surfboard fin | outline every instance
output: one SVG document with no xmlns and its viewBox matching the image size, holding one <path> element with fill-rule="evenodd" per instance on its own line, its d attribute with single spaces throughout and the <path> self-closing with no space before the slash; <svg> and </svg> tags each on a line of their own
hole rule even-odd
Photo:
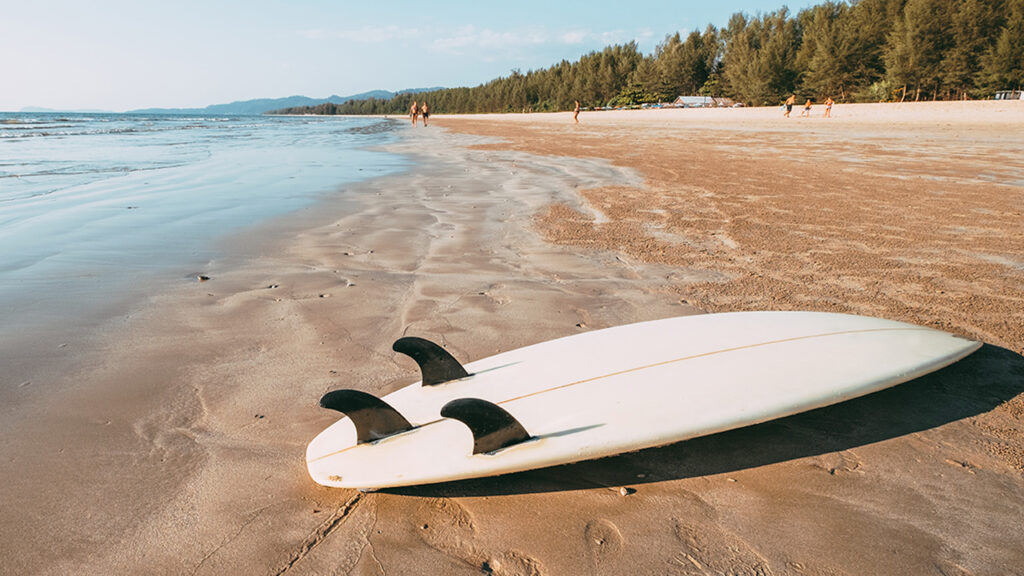
<svg viewBox="0 0 1024 576">
<path fill-rule="evenodd" d="M 452 355 L 438 345 L 426 339 L 415 337 L 404 337 L 397 340 L 393 345 L 393 350 L 411 357 L 420 367 L 423 387 L 435 385 L 469 376 L 468 372 L 463 367 Z"/>
<path fill-rule="evenodd" d="M 341 389 L 326 393 L 320 400 L 321 407 L 337 411 L 346 415 L 356 427 L 358 443 L 372 442 L 413 428 L 412 424 L 396 410 L 384 401 L 370 394 L 356 390 L 348 389 Z"/>
<path fill-rule="evenodd" d="M 449 402 L 442 407 L 440 414 L 444 417 L 462 421 L 471 431 L 474 438 L 473 454 L 492 452 L 531 439 L 530 435 L 520 423 L 504 409 L 493 403 L 481 399 L 471 398 L 461 398 Z"/>
</svg>

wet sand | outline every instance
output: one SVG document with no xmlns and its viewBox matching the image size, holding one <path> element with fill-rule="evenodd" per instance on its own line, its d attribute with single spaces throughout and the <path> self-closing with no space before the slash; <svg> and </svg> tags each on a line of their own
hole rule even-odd
<svg viewBox="0 0 1024 576">
<path fill-rule="evenodd" d="M 900 110 L 838 107 L 832 120 L 780 119 L 774 110 L 584 113 L 576 126 L 568 114 L 433 118 L 429 129 L 410 130 L 397 149 L 421 162 L 412 172 L 349 186 L 350 193 L 231 240 L 227 248 L 252 257 L 211 264 L 206 282 L 181 282 L 82 340 L 40 342 L 61 353 L 24 382 L 5 383 L 0 498 L 5 504 L 0 533 L 4 573 L 324 574 L 877 574 L 881 573 L 1008 574 L 1024 567 L 1024 538 L 1017 529 L 1024 510 L 1024 245 L 1024 172 L 1020 109 L 955 104 L 959 109 L 904 105 Z M 984 349 L 946 370 L 869 397 L 762 425 L 614 458 L 497 478 L 366 494 L 318 487 L 304 474 L 304 444 L 337 418 L 316 406 L 322 393 L 349 386 L 382 394 L 418 379 L 414 363 L 391 352 L 390 343 L 404 334 L 435 339 L 463 361 L 581 331 L 681 314 L 755 309 L 814 309 L 874 315 L 933 326 L 986 341 Z M 41 358 L 25 352 L 18 361 L 31 366 Z"/>
</svg>

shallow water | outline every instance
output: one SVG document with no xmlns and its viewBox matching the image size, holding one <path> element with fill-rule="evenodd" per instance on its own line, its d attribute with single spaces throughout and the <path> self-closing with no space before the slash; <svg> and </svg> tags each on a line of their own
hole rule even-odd
<svg viewBox="0 0 1024 576">
<path fill-rule="evenodd" d="M 392 121 L 366 118 L 0 113 L 0 313 L 4 315 L 3 329 L 36 327 L 52 322 L 74 322 L 70 316 L 112 303 L 122 288 L 183 277 L 217 256 L 216 240 L 234 231 L 304 207 L 352 182 L 401 170 L 408 162 L 399 156 L 367 149 L 393 140 Z"/>
</svg>

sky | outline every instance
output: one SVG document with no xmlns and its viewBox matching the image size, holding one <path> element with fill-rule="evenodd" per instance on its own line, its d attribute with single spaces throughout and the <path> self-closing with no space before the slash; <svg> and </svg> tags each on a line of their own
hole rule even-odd
<svg viewBox="0 0 1024 576">
<path fill-rule="evenodd" d="M 545 68 L 564 59 L 570 61 L 611 44 L 637 41 L 642 52 L 649 53 L 669 34 L 704 29 L 709 23 L 722 28 L 734 12 L 765 13 L 787 6 L 794 13 L 821 0 L 659 0 L 598 2 L 541 0 L 455 2 L 447 0 L 408 2 L 401 0 L 173 0 L 0 0 L 0 111 L 17 111 L 28 106 L 67 110 L 94 109 L 116 111 L 154 107 L 197 107 L 257 98 L 346 96 L 376 89 L 396 91 L 409 88 L 475 86 L 511 72 Z"/>
</svg>

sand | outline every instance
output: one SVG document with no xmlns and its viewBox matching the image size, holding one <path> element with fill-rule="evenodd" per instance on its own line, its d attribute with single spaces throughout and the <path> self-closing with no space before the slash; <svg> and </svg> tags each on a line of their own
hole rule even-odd
<svg viewBox="0 0 1024 576">
<path fill-rule="evenodd" d="M 170 286 L 127 315 L 112 316 L 97 332 L 64 342 L 33 335 L 46 349 L 18 357 L 36 376 L 4 385 L 0 552 L 5 573 L 328 574 L 1012 574 L 1024 567 L 1024 356 L 1024 162 L 1024 105 L 981 102 L 925 105 L 837 106 L 832 119 L 782 119 L 776 109 L 583 113 L 578 126 L 565 114 L 432 118 L 430 128 L 409 129 L 395 149 L 419 161 L 409 173 L 349 186 L 346 194 L 227 241 L 228 257 L 203 271 L 211 280 Z M 498 478 L 367 494 L 318 487 L 304 474 L 304 444 L 338 417 L 316 406 L 321 394 L 343 386 L 383 394 L 418 379 L 415 364 L 389 350 L 396 337 L 413 334 L 440 341 L 462 361 L 585 330 L 683 314 L 756 309 L 808 309 L 861 313 L 929 325 L 983 340 L 985 348 L 946 370 L 869 397 L 750 428 L 613 458 Z"/>
</svg>

